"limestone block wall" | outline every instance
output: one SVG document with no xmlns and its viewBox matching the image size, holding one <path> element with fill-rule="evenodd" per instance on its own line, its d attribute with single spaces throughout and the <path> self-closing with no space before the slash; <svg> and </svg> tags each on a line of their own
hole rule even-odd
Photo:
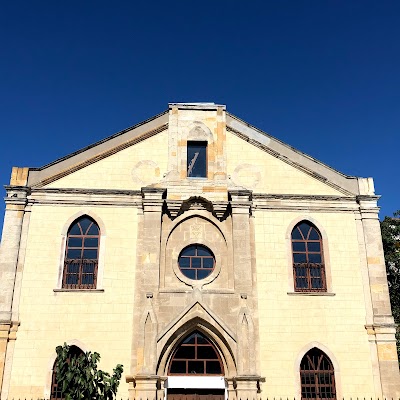
<svg viewBox="0 0 400 400">
<path fill-rule="evenodd" d="M 263 393 L 269 397 L 276 396 L 300 397 L 299 368 L 300 361 L 305 352 L 316 346 L 327 353 L 334 365 L 337 391 L 338 397 L 372 397 L 376 395 L 374 383 L 371 351 L 365 326 L 366 311 L 355 220 L 353 212 L 331 213 L 325 212 L 273 211 L 260 210 L 254 213 L 259 307 L 261 362 L 261 370 L 267 381 L 263 386 Z M 331 280 L 327 293 L 312 295 L 294 293 L 293 287 L 289 286 L 292 262 L 289 241 L 292 222 L 302 218 L 309 219 L 320 229 L 325 237 L 324 246 L 326 268 L 330 270 Z"/>
<path fill-rule="evenodd" d="M 256 147 L 251 145 L 247 145 L 242 139 L 238 137 L 232 132 L 228 132 L 226 137 L 227 157 L 227 173 L 233 183 L 237 185 L 245 187 L 257 193 L 280 194 L 294 194 L 303 195 L 315 194 L 334 195 L 339 196 L 344 194 L 335 188 L 329 186 L 318 179 L 309 175 Z M 243 151 L 245 145 L 246 151 Z"/>
<path fill-rule="evenodd" d="M 84 168 L 57 180 L 47 185 L 46 188 L 74 188 L 111 189 L 140 190 L 141 187 L 160 182 L 167 170 L 168 154 L 168 129 L 145 140 L 111 155 L 106 158 L 86 166 Z"/>
<path fill-rule="evenodd" d="M 131 341 L 136 255 L 137 210 L 133 208 L 54 206 L 32 206 L 32 211 L 20 299 L 19 316 L 21 323 L 17 335 L 11 368 L 6 371 L 4 387 L 11 387 L 8 394 L 10 398 L 34 398 L 49 397 L 51 378 L 51 371 L 55 357 L 55 347 L 64 343 L 76 344 L 86 351 L 98 351 L 101 356 L 100 368 L 109 372 L 119 363 L 123 364 L 125 371 L 129 369 Z M 90 213 L 103 229 L 100 251 L 104 256 L 103 280 L 99 290 L 91 291 L 57 291 L 59 279 L 58 275 L 63 246 L 61 233 L 67 221 L 82 213 Z M 127 394 L 127 385 L 122 379 L 119 392 Z"/>
</svg>

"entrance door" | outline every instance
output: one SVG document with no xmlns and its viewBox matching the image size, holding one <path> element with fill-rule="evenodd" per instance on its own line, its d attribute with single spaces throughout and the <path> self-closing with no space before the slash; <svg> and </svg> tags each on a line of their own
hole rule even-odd
<svg viewBox="0 0 400 400">
<path fill-rule="evenodd" d="M 167 389 L 167 400 L 224 400 L 225 394 L 225 389 Z"/>
</svg>

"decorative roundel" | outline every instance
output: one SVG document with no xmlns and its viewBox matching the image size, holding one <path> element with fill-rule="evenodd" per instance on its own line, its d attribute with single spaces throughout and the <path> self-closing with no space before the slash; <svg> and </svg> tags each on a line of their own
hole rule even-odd
<svg viewBox="0 0 400 400">
<path fill-rule="evenodd" d="M 207 277 L 213 272 L 215 265 L 215 258 L 212 252 L 206 247 L 202 245 L 198 244 L 194 244 L 186 247 L 182 250 L 179 256 L 178 261 L 179 268 L 183 275 L 188 278 L 195 280 L 199 280 L 203 279 Z"/>
</svg>

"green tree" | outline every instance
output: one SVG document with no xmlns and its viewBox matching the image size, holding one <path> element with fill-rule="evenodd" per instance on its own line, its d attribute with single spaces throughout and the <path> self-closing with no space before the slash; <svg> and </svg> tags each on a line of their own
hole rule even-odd
<svg viewBox="0 0 400 400">
<path fill-rule="evenodd" d="M 385 256 L 385 260 L 390 297 L 393 315 L 396 323 L 400 325 L 400 217 L 400 209 L 393 214 L 393 217 L 386 216 L 381 223 L 382 239 Z M 400 330 L 397 329 L 396 337 L 397 341 L 397 350 L 400 360 Z"/>
<path fill-rule="evenodd" d="M 114 368 L 112 376 L 108 373 L 97 369 L 97 364 L 101 358 L 98 352 L 89 352 L 78 355 L 71 355 L 70 347 L 65 342 L 64 345 L 56 348 L 57 357 L 56 368 L 56 377 L 62 391 L 65 400 L 77 400 L 81 399 L 90 400 L 114 400 L 123 370 L 123 366 L 119 364 Z"/>
</svg>

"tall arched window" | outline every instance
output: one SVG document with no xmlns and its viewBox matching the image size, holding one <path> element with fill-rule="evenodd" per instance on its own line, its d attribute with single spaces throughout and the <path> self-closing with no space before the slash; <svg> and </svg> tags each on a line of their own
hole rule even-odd
<svg viewBox="0 0 400 400">
<path fill-rule="evenodd" d="M 314 348 L 306 353 L 301 362 L 300 367 L 301 389 L 301 399 L 313 399 L 317 400 L 328 399 L 336 399 L 336 393 L 333 364 L 326 354 L 317 348 Z"/>
<path fill-rule="evenodd" d="M 294 288 L 296 292 L 324 292 L 327 290 L 323 252 L 322 239 L 320 233 L 314 225 L 307 221 L 302 221 L 294 227 L 291 237 L 293 260 Z"/>
<path fill-rule="evenodd" d="M 170 364 L 168 373 L 171 375 L 189 375 L 193 374 L 200 375 L 223 375 L 223 365 L 218 352 L 214 346 L 202 333 L 196 331 L 184 338 L 173 354 Z"/>
<path fill-rule="evenodd" d="M 63 273 L 62 288 L 73 289 L 96 289 L 98 264 L 100 231 L 99 227 L 93 219 L 87 216 L 82 216 L 74 222 L 68 230 Z"/>
<path fill-rule="evenodd" d="M 57 399 L 64 399 L 64 396 L 62 392 L 62 387 L 57 381 L 56 372 L 56 368 L 57 359 L 56 359 L 53 366 L 52 376 L 51 389 L 50 400 Z M 70 358 L 74 356 L 78 357 L 84 353 L 79 347 L 72 345 L 69 350 Z"/>
</svg>

